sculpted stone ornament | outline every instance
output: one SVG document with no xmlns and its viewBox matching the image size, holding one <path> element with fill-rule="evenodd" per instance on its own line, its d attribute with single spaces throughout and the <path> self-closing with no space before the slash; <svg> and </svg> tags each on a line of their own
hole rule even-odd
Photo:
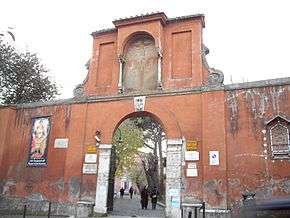
<svg viewBox="0 0 290 218">
<path fill-rule="evenodd" d="M 81 97 L 84 96 L 84 89 L 83 84 L 78 84 L 80 85 L 77 85 L 73 91 L 73 94 L 75 98 Z"/>
<path fill-rule="evenodd" d="M 213 86 L 219 86 L 223 85 L 224 77 L 223 73 L 221 73 L 223 72 L 214 68 L 210 68 L 209 70 L 208 81 L 208 85 Z"/>
<path fill-rule="evenodd" d="M 214 68 L 210 68 L 208 64 L 206 59 L 206 55 L 209 54 L 209 50 L 203 43 L 201 52 L 202 62 L 205 68 L 209 71 L 207 84 L 205 85 L 210 86 L 219 86 L 223 85 L 224 77 L 223 72 Z"/>
<path fill-rule="evenodd" d="M 224 80 L 224 76 L 223 72 L 214 68 L 210 68 L 209 70 L 208 79 L 207 78 L 208 82 L 208 85 L 213 86 L 219 86 L 223 85 Z"/>
</svg>

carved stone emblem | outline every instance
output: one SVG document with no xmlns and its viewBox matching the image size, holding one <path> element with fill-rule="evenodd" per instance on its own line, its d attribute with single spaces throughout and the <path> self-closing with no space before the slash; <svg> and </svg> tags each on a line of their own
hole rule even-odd
<svg viewBox="0 0 290 218">
<path fill-rule="evenodd" d="M 140 96 L 138 97 L 134 97 L 134 103 L 135 111 L 144 111 L 145 107 L 145 101 L 146 97 L 144 96 Z"/>
<path fill-rule="evenodd" d="M 82 84 L 78 84 L 80 85 L 77 85 L 73 91 L 74 98 L 75 97 L 80 97 L 84 96 L 84 88 Z"/>
<path fill-rule="evenodd" d="M 224 80 L 224 76 L 222 72 L 222 71 L 212 68 L 209 69 L 208 81 L 208 85 L 213 86 L 218 86 L 222 85 Z"/>
</svg>

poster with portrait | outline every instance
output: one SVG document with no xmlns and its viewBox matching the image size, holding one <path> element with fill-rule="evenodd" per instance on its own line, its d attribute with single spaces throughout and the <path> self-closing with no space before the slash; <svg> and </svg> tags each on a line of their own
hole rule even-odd
<svg viewBox="0 0 290 218">
<path fill-rule="evenodd" d="M 50 118 L 48 117 L 42 117 L 38 118 L 34 118 L 32 121 L 31 137 L 29 149 L 29 155 L 27 164 L 28 166 L 37 167 L 42 167 L 47 165 L 48 140 L 49 136 L 50 128 Z"/>
</svg>

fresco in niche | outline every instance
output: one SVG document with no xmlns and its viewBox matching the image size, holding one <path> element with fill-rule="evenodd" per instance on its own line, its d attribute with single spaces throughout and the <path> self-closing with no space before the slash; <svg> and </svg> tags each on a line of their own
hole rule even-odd
<svg viewBox="0 0 290 218">
<path fill-rule="evenodd" d="M 48 117 L 44 117 L 40 118 L 34 118 L 32 123 L 31 138 L 29 150 L 29 156 L 27 164 L 29 166 L 34 166 L 39 167 L 48 165 L 47 164 L 47 145 L 50 128 L 50 118 Z"/>
<path fill-rule="evenodd" d="M 127 43 L 127 46 L 124 53 L 125 62 L 124 65 L 124 79 L 123 77 L 124 85 L 124 91 L 136 91 L 157 90 L 157 76 L 158 68 L 157 70 L 158 56 L 157 51 L 154 43 L 154 39 L 152 37 L 145 35 L 137 35 Z"/>
</svg>

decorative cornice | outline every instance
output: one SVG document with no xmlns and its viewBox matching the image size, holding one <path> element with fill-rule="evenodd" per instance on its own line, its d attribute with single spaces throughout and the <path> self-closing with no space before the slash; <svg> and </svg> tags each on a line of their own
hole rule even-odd
<svg viewBox="0 0 290 218">
<path fill-rule="evenodd" d="M 170 18 L 167 19 L 167 23 L 172 23 L 181 21 L 190 20 L 198 18 L 201 18 L 202 20 L 202 26 L 204 29 L 205 25 L 204 14 L 194 14 L 190 15 L 182 16 L 178 17 Z"/>
<path fill-rule="evenodd" d="M 113 24 L 117 27 L 127 25 L 144 22 L 149 21 L 157 20 L 161 20 L 161 21 L 163 25 L 173 23 L 189 20 L 200 18 L 201 18 L 202 22 L 202 26 L 205 27 L 204 15 L 202 14 L 195 14 L 171 18 L 167 18 L 166 14 L 163 12 L 152 12 L 154 13 L 150 13 L 133 16 L 124 18 L 120 18 L 113 21 Z M 106 29 L 102 29 L 91 33 L 92 36 L 94 37 L 106 34 L 117 32 L 117 28 L 110 28 Z"/>
<path fill-rule="evenodd" d="M 104 29 L 98 30 L 96 31 L 91 33 L 92 36 L 94 37 L 110 33 L 117 32 L 117 29 L 115 28 L 106 28 L 108 29 Z"/>
<path fill-rule="evenodd" d="M 244 89 L 256 88 L 276 86 L 286 85 L 290 85 L 290 77 L 285 77 L 287 78 L 282 78 L 267 80 L 251 82 L 234 84 L 226 85 L 215 87 L 207 86 L 207 85 L 181 89 L 174 89 L 156 90 L 148 92 L 141 92 L 143 93 L 137 92 L 125 93 L 107 96 L 82 96 L 78 98 L 73 98 L 56 100 L 45 102 L 38 102 L 22 104 L 4 105 L 0 105 L 0 108 L 5 107 L 12 107 L 16 109 L 23 108 L 32 108 L 39 107 L 54 106 L 64 104 L 75 104 L 90 103 L 99 102 L 116 101 L 132 99 L 134 97 L 142 95 L 149 97 L 174 96 L 183 95 L 196 94 L 205 92 L 222 91 L 228 91 Z"/>
<path fill-rule="evenodd" d="M 124 18 L 120 18 L 116 20 L 113 21 L 113 24 L 117 27 L 125 25 L 133 24 L 142 22 L 146 21 L 161 20 L 162 23 L 165 24 L 167 20 L 167 17 L 164 12 L 152 12 L 154 13 L 150 13 L 133 16 Z"/>
</svg>

